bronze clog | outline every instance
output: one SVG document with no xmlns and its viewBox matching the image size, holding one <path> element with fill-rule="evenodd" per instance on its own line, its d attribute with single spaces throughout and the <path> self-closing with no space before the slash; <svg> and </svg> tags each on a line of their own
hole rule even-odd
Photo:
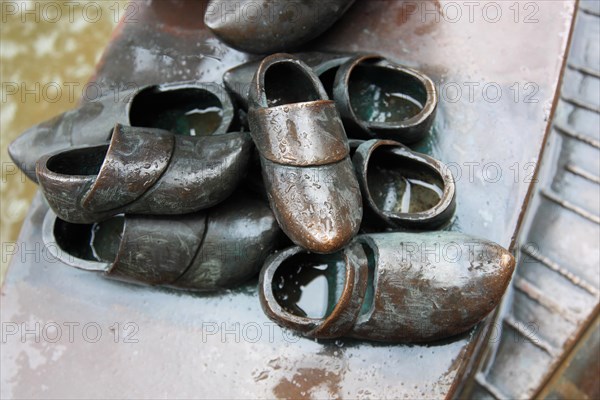
<svg viewBox="0 0 600 400">
<path fill-rule="evenodd" d="M 178 82 L 166 84 L 146 86 L 139 89 L 119 92 L 119 100 L 112 96 L 108 96 L 84 103 L 78 108 L 66 112 L 27 130 L 9 145 L 8 152 L 15 164 L 31 179 L 36 182 L 35 167 L 37 161 L 42 155 L 76 146 L 105 144 L 116 124 L 163 129 L 190 137 L 222 134 L 236 128 L 233 104 L 228 94 L 221 85 L 195 82 Z"/>
<path fill-rule="evenodd" d="M 349 246 L 337 253 L 329 255 L 312 254 L 297 246 L 278 252 L 267 259 L 260 275 L 259 290 L 261 304 L 268 317 L 278 324 L 296 331 L 307 337 L 328 339 L 346 337 L 386 342 L 424 342 L 438 340 L 465 332 L 486 316 L 499 302 L 510 281 L 515 263 L 513 256 L 499 245 L 489 241 L 454 232 L 405 233 L 393 232 L 358 236 Z"/>
<path fill-rule="evenodd" d="M 82 269 L 97 272 L 108 278 L 152 285 L 169 286 L 182 289 L 206 291 L 233 287 L 256 275 L 267 256 L 281 245 L 283 235 L 267 203 L 246 193 L 240 193 L 218 206 L 204 211 L 185 215 L 162 216 L 118 215 L 100 223 L 92 224 L 74 224 L 58 219 L 52 211 L 48 211 L 43 226 L 43 239 L 46 247 L 53 256 L 67 264 Z"/>
<path fill-rule="evenodd" d="M 349 137 L 365 139 L 378 138 L 395 140 L 404 144 L 414 143 L 422 139 L 429 131 L 432 125 L 438 101 L 437 91 L 432 80 L 421 72 L 396 64 L 378 55 L 358 55 L 340 66 L 336 74 L 333 94 Z"/>
<path fill-rule="evenodd" d="M 351 145 L 355 150 L 352 158 L 360 185 L 366 214 L 384 223 L 385 227 L 397 229 L 430 229 L 437 228 L 449 221 L 454 214 L 456 192 L 454 179 L 449 168 L 439 161 L 427 155 L 413 151 L 396 141 L 373 139 L 368 141 L 350 140 Z M 374 227 L 378 225 L 370 218 L 363 218 L 370 221 Z"/>
<path fill-rule="evenodd" d="M 340 18 L 352 4 L 355 0 L 305 0 L 301 1 L 279 0 L 240 0 L 236 1 L 222 0 L 211 0 L 207 6 L 204 18 L 205 23 L 217 37 L 232 47 L 249 53 L 264 54 L 293 49 L 315 38 L 324 32 Z"/>
<path fill-rule="evenodd" d="M 356 55 L 347 53 L 311 52 L 293 53 L 292 55 L 311 67 L 322 83 L 330 99 L 333 99 L 333 88 L 335 77 L 338 67 Z M 248 106 L 248 92 L 255 74 L 262 60 L 260 59 L 242 64 L 231 69 L 226 72 L 223 77 L 223 81 L 225 86 L 232 94 L 242 108 L 247 110 Z"/>
<path fill-rule="evenodd" d="M 284 53 L 266 57 L 258 68 L 249 93 L 249 122 L 252 137 L 260 154 L 263 177 L 271 206 L 282 229 L 296 244 L 318 253 L 330 253 L 338 250 L 350 241 L 359 229 L 362 216 L 362 207 L 359 186 L 350 161 L 348 142 L 334 102 L 329 100 L 322 85 L 312 70 L 300 60 Z"/>
<path fill-rule="evenodd" d="M 184 214 L 213 206 L 227 198 L 236 188 L 244 174 L 250 155 L 252 143 L 247 133 L 234 133 L 196 138 L 173 134 L 164 130 L 148 128 L 136 128 L 118 125 L 113 130 L 110 144 L 74 148 L 43 156 L 38 162 L 36 174 L 42 191 L 50 206 L 62 220 L 74 223 L 86 223 L 95 222 L 123 212 L 135 214 Z"/>
</svg>

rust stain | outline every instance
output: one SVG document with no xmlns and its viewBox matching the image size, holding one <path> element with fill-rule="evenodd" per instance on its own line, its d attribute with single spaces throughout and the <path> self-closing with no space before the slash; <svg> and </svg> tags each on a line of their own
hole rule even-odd
<svg viewBox="0 0 600 400">
<path fill-rule="evenodd" d="M 433 33 L 436 29 L 437 23 L 433 22 L 432 23 L 426 24 L 421 25 L 414 30 L 415 34 L 422 36 L 427 35 Z"/>
<path fill-rule="evenodd" d="M 286 378 L 282 378 L 278 384 L 273 389 L 273 394 L 278 398 L 308 399 L 313 398 L 312 393 L 315 389 L 320 388 L 327 389 L 329 398 L 341 398 L 341 378 L 340 374 L 334 373 L 323 368 L 300 368 L 296 374 L 290 379 Z"/>
</svg>

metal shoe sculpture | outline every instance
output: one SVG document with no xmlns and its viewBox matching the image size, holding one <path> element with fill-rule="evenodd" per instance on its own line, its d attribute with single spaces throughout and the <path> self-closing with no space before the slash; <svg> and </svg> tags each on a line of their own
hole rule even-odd
<svg viewBox="0 0 600 400">
<path fill-rule="evenodd" d="M 277 54 L 264 59 L 255 75 L 249 98 L 249 121 L 252 137 L 261 157 L 262 173 L 271 206 L 282 229 L 295 243 L 317 253 L 329 253 L 337 251 L 349 242 L 358 231 L 362 217 L 362 208 L 360 191 L 349 156 L 349 148 L 344 129 L 333 101 L 329 100 L 322 85 L 314 73 L 306 64 L 288 54 Z"/>
</svg>

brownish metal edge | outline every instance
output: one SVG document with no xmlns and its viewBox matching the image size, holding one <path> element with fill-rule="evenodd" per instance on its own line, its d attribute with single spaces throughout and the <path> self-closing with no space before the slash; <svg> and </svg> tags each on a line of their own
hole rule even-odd
<svg viewBox="0 0 600 400">
<path fill-rule="evenodd" d="M 492 324 L 496 321 L 501 308 L 502 302 L 481 324 L 475 337 L 468 346 L 466 351 L 467 361 L 462 363 L 458 371 L 455 379 L 446 397 L 448 399 L 454 399 L 462 393 L 470 394 L 474 384 L 475 370 L 487 356 L 488 352 L 484 345 L 489 339 Z M 521 208 L 514 233 L 508 250 L 514 254 L 522 231 L 522 225 L 528 210 L 530 202 L 534 195 L 538 180 L 541 164 L 553 126 L 554 116 L 559 102 L 565 71 L 567 67 L 567 62 L 573 39 L 575 26 L 575 22 L 579 7 L 579 0 L 576 0 L 571 20 L 567 45 L 565 50 L 555 94 L 548 118 L 548 123 L 544 133 L 543 144 L 540 150 L 532 179 L 527 192 L 526 199 Z M 598 306 L 594 311 L 593 315 L 597 315 L 600 310 Z M 581 331 L 575 336 L 578 340 L 581 336 Z M 510 293 L 511 284 L 505 295 Z M 564 350 L 563 355 L 570 352 Z M 569 341 L 569 348 L 573 342 Z M 584 325 L 588 326 L 588 320 Z M 539 392 L 533 398 L 538 397 Z"/>
<path fill-rule="evenodd" d="M 589 336 L 600 319 L 600 303 L 598 303 L 588 318 L 580 327 L 577 333 L 568 340 L 563 348 L 569 350 L 564 350 L 561 355 L 551 367 L 554 370 L 545 376 L 541 384 L 537 389 L 532 398 L 546 398 L 552 389 L 553 384 L 560 378 L 568 366 L 570 362 L 577 353 L 583 342 L 582 338 Z"/>
</svg>

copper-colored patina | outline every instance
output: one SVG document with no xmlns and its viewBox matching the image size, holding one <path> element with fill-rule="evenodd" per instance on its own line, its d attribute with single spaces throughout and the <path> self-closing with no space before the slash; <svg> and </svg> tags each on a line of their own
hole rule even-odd
<svg viewBox="0 0 600 400">
<path fill-rule="evenodd" d="M 14 162 L 30 179 L 37 182 L 35 171 L 37 160 L 44 155 L 77 146 L 105 144 L 110 136 L 115 124 L 164 129 L 176 134 L 187 136 L 202 136 L 222 134 L 237 128 L 237 122 L 234 118 L 234 108 L 229 95 L 221 85 L 213 82 L 185 81 L 168 82 L 153 80 L 148 85 L 132 79 L 128 82 L 122 82 L 123 89 L 116 95 L 100 84 L 102 96 L 92 101 L 83 102 L 78 108 L 66 112 L 27 130 L 8 146 L 8 152 Z"/>
<path fill-rule="evenodd" d="M 2 346 L 2 391 L 13 397 L 32 398 L 42 392 L 49 397 L 88 397 L 92 392 L 99 397 L 152 397 L 167 390 L 173 397 L 269 397 L 292 398 L 325 397 L 450 397 L 469 372 L 470 362 L 485 338 L 485 325 L 432 345 L 374 345 L 348 339 L 322 343 L 300 338 L 270 322 L 260 308 L 255 282 L 242 288 L 211 296 L 173 295 L 173 291 L 120 285 L 73 268 L 65 268 L 53 258 L 34 258 L 29 249 L 43 247 L 39 229 L 48 207 L 37 196 L 23 228 L 3 290 L 2 321 L 78 322 L 81 326 L 92 321 L 103 329 L 104 336 L 93 345 L 77 336 L 73 342 L 43 343 L 13 335 Z M 411 2 L 374 0 L 356 3 L 310 50 L 349 53 L 376 53 L 424 72 L 438 85 L 440 100 L 431 135 L 412 148 L 454 167 L 458 208 L 446 229 L 481 236 L 512 250 L 532 183 L 528 163 L 536 160 L 542 148 L 569 34 L 573 3 L 566 1 L 540 2 L 536 24 L 515 23 L 510 2 L 496 2 L 503 16 L 493 24 L 481 17 L 478 6 L 471 20 L 463 9 L 463 19 L 450 21 L 438 1 Z M 137 23 L 121 23 L 93 78 L 100 84 L 123 86 L 133 82 L 139 87 L 177 81 L 221 82 L 223 72 L 255 58 L 222 45 L 201 21 L 207 3 L 200 1 L 135 1 Z M 135 322 L 137 344 L 117 343 L 109 333 L 116 323 Z M 98 145 L 94 130 L 81 131 L 69 145 Z M 502 89 L 502 96 L 496 99 L 483 86 Z M 472 97 L 466 83 L 480 83 Z M 490 165 L 500 168 L 502 176 L 491 175 Z M 109 135 L 112 124 L 101 134 L 103 142 Z M 463 88 L 458 98 L 450 89 Z M 34 355 L 38 361 L 35 365 L 27 362 Z M 521 88 L 517 103 L 513 91 Z M 71 385 L 74 380 L 88 385 Z M 492 50 L 498 57 L 486 57 Z M 37 135 L 40 144 L 45 135 Z"/>
<path fill-rule="evenodd" d="M 349 337 L 386 342 L 425 342 L 449 337 L 466 331 L 483 318 L 497 305 L 510 281 L 515 263 L 513 256 L 500 246 L 489 241 L 454 232 L 429 232 L 425 233 L 388 233 L 361 235 L 349 246 L 339 253 L 323 256 L 308 253 L 300 247 L 293 247 L 277 253 L 268 258 L 261 273 L 259 286 L 261 305 L 268 316 L 277 323 L 313 338 L 330 338 Z M 329 308 L 322 318 L 314 318 L 290 301 L 288 286 L 300 285 L 297 281 L 305 282 L 303 275 L 314 273 L 316 269 L 328 277 L 330 293 L 338 294 L 330 298 Z"/>
<path fill-rule="evenodd" d="M 341 64 L 335 76 L 333 95 L 345 125 L 351 137 L 392 139 L 408 145 L 424 139 L 429 132 L 434 119 L 438 102 L 438 96 L 435 84 L 428 76 L 416 70 L 399 65 L 378 55 L 358 55 Z"/>
<path fill-rule="evenodd" d="M 307 52 L 293 54 L 312 68 L 321 81 L 330 98 L 335 101 L 349 137 L 365 139 L 376 138 L 385 138 L 409 144 L 422 140 L 429 132 L 435 116 L 438 102 L 438 94 L 434 82 L 427 75 L 414 69 L 403 66 L 381 56 L 372 54 L 331 53 L 325 52 Z M 227 72 L 224 77 L 224 83 L 239 101 L 242 107 L 247 107 L 248 88 L 259 62 L 253 61 L 234 68 Z"/>
<path fill-rule="evenodd" d="M 87 223 L 98 222 L 111 216 L 122 213 L 157 215 L 184 214 L 214 206 L 227 198 L 234 191 L 244 175 L 252 149 L 249 135 L 243 132 L 231 133 L 215 136 L 193 137 L 173 134 L 168 131 L 150 128 L 137 128 L 117 125 L 112 132 L 110 144 L 64 150 L 41 157 L 37 165 L 37 176 L 40 187 L 51 207 L 61 219 L 74 223 Z"/>
<path fill-rule="evenodd" d="M 271 206 L 282 229 L 295 243 L 311 251 L 319 253 L 330 253 L 339 250 L 357 234 L 362 218 L 362 207 L 360 191 L 350 158 L 348 141 L 334 102 L 329 99 L 319 79 L 307 65 L 290 55 L 277 54 L 268 57 L 260 64 L 249 92 L 249 123 L 252 137 L 260 154 L 263 177 Z"/>
<path fill-rule="evenodd" d="M 454 178 L 449 167 L 430 156 L 416 152 L 395 141 L 374 139 L 367 141 L 351 140 L 351 146 L 355 148 L 352 158 L 361 189 L 362 197 L 366 211 L 362 222 L 369 230 L 381 225 L 385 228 L 406 229 L 435 229 L 448 222 L 454 214 L 456 193 Z"/>
<path fill-rule="evenodd" d="M 305 52 L 291 54 L 311 67 L 322 83 L 330 99 L 334 100 L 333 95 L 333 86 L 336 73 L 340 65 L 350 59 L 354 55 L 350 53 L 345 54 L 334 52 Z M 241 64 L 225 72 L 223 79 L 224 84 L 243 109 L 248 109 L 248 92 L 252 83 L 252 80 L 262 60 L 260 59 Z"/>
</svg>

